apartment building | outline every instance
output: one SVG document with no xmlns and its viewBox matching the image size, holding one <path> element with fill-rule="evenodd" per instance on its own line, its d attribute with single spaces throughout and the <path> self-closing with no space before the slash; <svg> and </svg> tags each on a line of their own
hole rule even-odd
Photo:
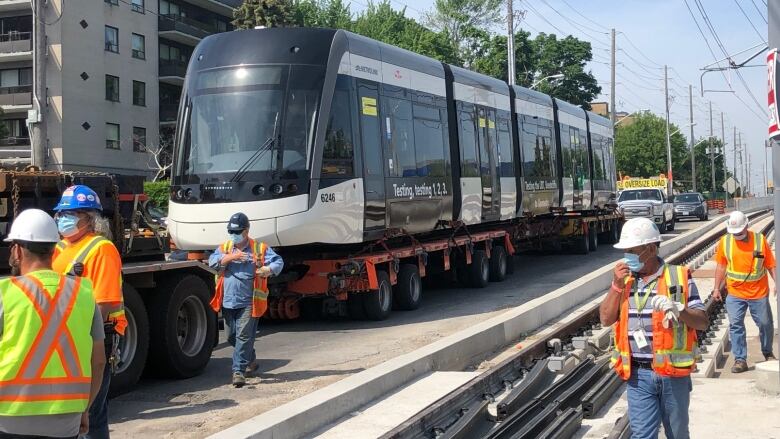
<svg viewBox="0 0 780 439">
<path fill-rule="evenodd" d="M 45 129 L 45 168 L 55 170 L 94 170 L 127 174 L 151 174 L 154 167 L 148 149 L 170 146 L 176 126 L 176 113 L 189 57 L 197 43 L 210 34 L 232 30 L 230 22 L 233 10 L 242 0 L 47 0 L 44 13 L 37 18 L 44 24 L 46 33 L 45 90 L 39 98 L 42 106 L 41 116 Z M 33 11 L 30 0 L 0 0 L 0 107 L 3 111 L 0 121 L 5 126 L 4 135 L 0 140 L 0 165 L 20 166 L 30 162 L 31 152 L 30 135 L 26 121 L 33 104 Z"/>
</svg>

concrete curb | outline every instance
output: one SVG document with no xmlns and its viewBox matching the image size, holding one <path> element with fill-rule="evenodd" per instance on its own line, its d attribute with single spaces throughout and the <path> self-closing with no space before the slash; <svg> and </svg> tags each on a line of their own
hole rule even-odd
<svg viewBox="0 0 780 439">
<path fill-rule="evenodd" d="M 210 437 L 216 439 L 257 438 L 262 439 L 291 439 L 304 437 L 330 424 L 387 393 L 427 373 L 435 371 L 457 371 L 461 370 L 486 353 L 500 348 L 519 338 L 524 334 L 537 329 L 555 318 L 604 292 L 610 281 L 613 262 L 544 296 L 530 301 L 482 323 L 478 324 L 423 347 L 380 364 L 236 425 Z M 670 255 L 712 230 L 726 227 L 719 217 L 700 228 L 678 236 L 663 243 L 659 252 L 662 257 Z"/>
</svg>

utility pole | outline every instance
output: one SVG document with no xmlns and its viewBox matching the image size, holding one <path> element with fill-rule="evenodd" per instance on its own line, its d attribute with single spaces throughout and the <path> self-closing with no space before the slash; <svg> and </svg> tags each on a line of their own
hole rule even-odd
<svg viewBox="0 0 780 439">
<path fill-rule="evenodd" d="M 691 165 L 692 187 L 692 192 L 697 192 L 697 187 L 695 165 L 695 157 L 694 128 L 694 113 L 693 108 L 692 89 L 692 85 L 689 84 L 689 106 L 690 128 L 690 145 Z"/>
<path fill-rule="evenodd" d="M 614 28 L 611 31 L 611 62 L 610 103 L 611 109 L 610 113 L 611 117 L 610 118 L 614 126 L 616 119 L 616 107 L 615 109 L 616 101 L 616 32 Z"/>
<path fill-rule="evenodd" d="M 45 170 L 45 156 L 47 139 L 46 126 L 44 122 L 44 116 L 47 101 L 45 81 L 46 63 L 45 0 L 33 0 L 32 5 L 34 11 L 33 18 L 33 41 L 34 45 L 33 56 L 33 97 L 34 111 L 29 113 L 27 122 L 31 135 L 31 164 Z"/>
<path fill-rule="evenodd" d="M 514 21 L 513 0 L 507 0 L 507 14 L 508 36 L 507 42 L 508 54 L 508 82 L 510 86 L 516 84 L 515 61 L 514 38 Z"/>
<path fill-rule="evenodd" d="M 737 130 L 735 125 L 733 128 L 733 144 L 734 148 L 733 161 L 734 165 L 733 178 L 738 181 L 737 174 L 737 152 L 738 148 L 737 137 Z M 736 190 L 735 192 L 735 198 L 736 196 Z M 736 201 L 735 203 L 735 208 L 736 206 Z M 725 157 L 724 155 L 724 159 L 725 161 Z"/>
<path fill-rule="evenodd" d="M 723 175 L 724 185 L 727 178 L 726 150 L 725 130 L 724 119 L 724 114 L 725 113 L 721 112 L 721 133 L 722 133 L 721 137 L 723 145 L 722 157 L 723 163 Z M 729 193 L 724 187 L 726 205 L 728 205 Z"/>
<path fill-rule="evenodd" d="M 709 152 L 711 165 L 712 196 L 714 200 L 716 190 L 715 172 L 714 159 L 714 146 L 713 142 L 714 136 L 713 126 L 712 107 L 712 103 L 713 102 L 709 101 L 710 128 Z"/>
<path fill-rule="evenodd" d="M 669 107 L 668 84 L 668 66 L 664 64 L 664 82 L 665 104 L 666 128 L 667 163 L 667 196 L 673 196 L 673 185 L 672 162 L 671 147 L 669 126 L 670 114 Z"/>
</svg>

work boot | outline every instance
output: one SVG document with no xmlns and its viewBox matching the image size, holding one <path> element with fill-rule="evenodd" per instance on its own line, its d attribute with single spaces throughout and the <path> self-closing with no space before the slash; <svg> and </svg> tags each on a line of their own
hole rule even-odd
<svg viewBox="0 0 780 439">
<path fill-rule="evenodd" d="M 244 376 L 245 375 L 240 372 L 234 372 L 233 374 L 232 383 L 234 387 L 239 388 L 243 387 L 246 383 L 246 380 Z"/>
<path fill-rule="evenodd" d="M 254 360 L 248 364 L 244 373 L 248 376 L 252 376 L 257 369 L 258 369 L 258 365 L 256 360 Z"/>
<path fill-rule="evenodd" d="M 765 353 L 763 354 L 766 361 L 772 360 L 776 360 L 777 358 L 771 352 L 769 353 Z"/>
<path fill-rule="evenodd" d="M 736 374 L 738 373 L 742 373 L 748 370 L 748 366 L 745 360 L 736 360 L 733 367 L 731 368 L 731 372 Z"/>
</svg>

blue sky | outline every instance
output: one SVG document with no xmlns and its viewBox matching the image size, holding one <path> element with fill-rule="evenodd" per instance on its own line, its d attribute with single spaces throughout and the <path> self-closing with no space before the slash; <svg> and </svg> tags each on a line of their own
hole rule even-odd
<svg viewBox="0 0 780 439">
<path fill-rule="evenodd" d="M 574 35 L 593 44 L 594 61 L 589 66 L 602 88 L 601 100 L 609 101 L 609 28 L 617 29 L 618 62 L 616 99 L 618 111 L 632 112 L 645 108 L 663 116 L 663 64 L 669 65 L 671 108 L 671 121 L 681 127 L 686 138 L 690 136 L 688 84 L 694 85 L 694 134 L 696 139 L 710 135 L 708 101 L 713 102 L 714 134 L 721 137 L 720 112 L 724 113 L 728 168 L 733 169 L 733 128 L 740 132 L 750 154 L 751 186 L 754 191 L 763 193 L 764 140 L 767 132 L 766 99 L 766 68 L 762 67 L 740 69 L 747 88 L 733 71 L 725 75 L 715 72 L 704 75 L 704 90 L 729 90 L 728 78 L 735 93 L 706 93 L 702 98 L 699 84 L 702 67 L 717 61 L 709 51 L 686 6 L 685 0 L 515 0 L 515 11 L 526 11 L 519 27 L 534 34 L 539 32 Z M 752 47 L 766 39 L 767 29 L 765 0 L 699 0 L 729 55 Z M 418 19 L 422 13 L 432 8 L 433 0 L 390 0 L 397 9 L 407 6 L 407 16 Z M 718 59 L 725 57 L 706 26 L 695 0 L 687 0 Z M 368 0 L 352 1 L 352 11 L 361 11 Z M 763 53 L 748 64 L 763 66 L 766 57 Z M 738 62 L 755 53 L 756 49 L 733 58 Z M 737 1 L 757 30 L 753 28 L 738 6 Z"/>
</svg>

